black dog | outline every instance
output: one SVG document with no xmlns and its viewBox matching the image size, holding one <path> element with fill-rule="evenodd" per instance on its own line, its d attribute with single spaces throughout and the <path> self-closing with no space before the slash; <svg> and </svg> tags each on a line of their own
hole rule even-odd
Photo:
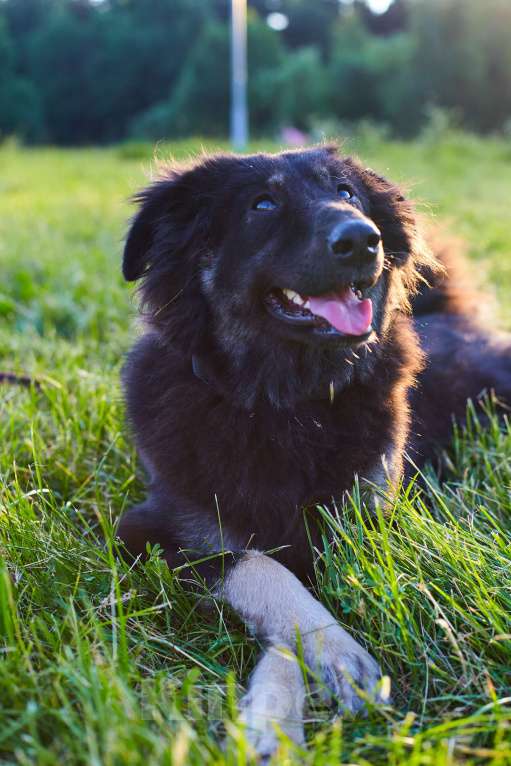
<svg viewBox="0 0 511 766">
<path fill-rule="evenodd" d="M 275 647 L 293 648 L 299 630 L 306 661 L 350 710 L 362 705 L 356 689 L 377 694 L 379 667 L 302 584 L 311 572 L 311 546 L 303 516 L 305 510 L 340 499 L 351 489 L 356 475 L 373 485 L 387 486 L 402 475 L 405 449 L 421 463 L 449 438 L 452 414 L 464 415 L 466 399 L 492 387 L 511 400 L 511 363 L 507 347 L 496 346 L 468 318 L 449 281 L 443 278 L 419 233 L 413 207 L 393 185 L 330 146 L 272 155 L 206 157 L 190 167 L 173 167 L 137 198 L 141 206 L 128 235 L 122 269 L 127 280 L 142 279 L 140 290 L 147 331 L 131 352 L 124 375 L 128 409 L 141 457 L 149 475 L 148 499 L 122 518 L 118 533 L 133 556 L 144 556 L 147 542 L 160 544 L 170 567 L 224 550 L 201 570 L 223 598 L 270 644 L 253 675 L 243 707 L 259 752 L 270 752 L 277 742 L 270 719 L 277 720 L 294 740 L 302 740 L 303 681 L 297 665 Z M 420 342 L 409 313 L 410 299 L 426 275 L 435 287 L 416 296 Z M 424 349 L 428 360 L 414 393 L 410 393 L 423 364 Z M 260 552 L 283 547 L 272 557 Z M 217 583 L 220 564 L 226 575 Z"/>
</svg>

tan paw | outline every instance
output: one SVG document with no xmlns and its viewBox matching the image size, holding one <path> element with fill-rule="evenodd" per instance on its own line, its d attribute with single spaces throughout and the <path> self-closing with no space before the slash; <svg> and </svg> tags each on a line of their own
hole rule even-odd
<svg viewBox="0 0 511 766">
<path fill-rule="evenodd" d="M 319 686 L 324 698 L 333 700 L 343 712 L 357 713 L 370 700 L 377 703 L 388 702 L 388 692 L 382 688 L 380 668 L 372 656 L 340 626 L 335 624 L 310 633 L 302 637 L 305 660 Z"/>
<path fill-rule="evenodd" d="M 297 745 L 304 744 L 303 711 L 305 692 L 301 671 L 294 655 L 286 648 L 269 647 L 258 662 L 250 680 L 249 688 L 240 705 L 240 721 L 245 725 L 247 738 L 259 756 L 268 758 L 277 749 L 279 742 L 279 730 Z"/>
<path fill-rule="evenodd" d="M 261 705 L 261 700 L 256 699 L 249 693 L 242 699 L 239 721 L 245 725 L 245 736 L 256 752 L 262 758 L 268 758 L 277 750 L 279 743 L 279 731 L 296 744 L 300 745 L 304 743 L 304 731 L 302 718 L 283 717 L 276 717 L 270 710 L 266 710 L 266 705 Z"/>
</svg>

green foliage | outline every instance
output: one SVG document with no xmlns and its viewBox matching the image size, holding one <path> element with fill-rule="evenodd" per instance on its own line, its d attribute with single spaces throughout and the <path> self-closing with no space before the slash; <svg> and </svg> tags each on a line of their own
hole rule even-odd
<svg viewBox="0 0 511 766">
<path fill-rule="evenodd" d="M 317 48 L 302 48 L 291 55 L 283 56 L 281 67 L 261 71 L 253 80 L 251 87 L 252 98 L 251 102 L 262 122 L 274 128 L 289 124 L 304 130 L 309 130 L 314 120 L 327 112 L 326 102 L 329 94 L 328 82 Z M 262 110 L 266 106 L 266 114 Z"/>
<path fill-rule="evenodd" d="M 201 608 L 201 599 L 191 598 L 154 552 L 146 566 L 132 569 L 115 556 L 115 523 L 124 510 L 143 495 L 143 487 L 131 439 L 125 426 L 118 371 L 135 333 L 133 297 L 120 275 L 121 239 L 131 210 L 127 198 L 149 179 L 153 146 L 136 143 L 106 150 L 22 150 L 7 142 L 0 150 L 0 264 L 0 367 L 37 375 L 41 391 L 0 385 L 0 759 L 6 763 L 87 766 L 242 765 L 255 763 L 236 717 L 234 704 L 260 651 L 257 643 L 217 601 L 210 610 Z M 335 514 L 321 513 L 333 539 L 317 562 L 317 595 L 378 658 L 392 680 L 393 707 L 371 710 L 367 718 L 337 720 L 313 697 L 307 730 L 308 753 L 284 741 L 273 763 L 318 766 L 343 763 L 378 766 L 503 766 L 510 763 L 511 605 L 511 430 L 489 413 L 489 426 L 481 427 L 474 406 L 466 430 L 456 432 L 448 458 L 448 483 L 440 487 L 430 471 L 423 490 L 415 481 L 401 491 L 386 513 L 371 517 L 361 507 L 355 486 L 352 504 Z M 485 261 L 488 279 L 497 286 L 504 324 L 511 329 L 508 192 L 511 181 L 511 153 L 507 142 L 469 137 L 435 116 L 430 133 L 416 143 L 385 142 L 378 131 L 367 129 L 350 139 L 346 151 L 358 150 L 368 164 L 399 182 L 417 180 L 411 195 L 428 202 L 427 210 L 451 219 L 451 229 L 466 236 L 474 263 Z M 159 156 L 185 157 L 213 143 L 200 139 L 158 147 Z"/>
<path fill-rule="evenodd" d="M 230 45 L 228 28 L 223 24 L 217 23 L 207 25 L 197 39 L 189 54 L 186 65 L 183 69 L 170 98 L 156 105 L 134 120 L 131 129 L 131 135 L 157 140 L 170 136 L 183 136 L 191 133 L 198 126 L 205 135 L 226 135 L 228 131 L 230 94 L 229 65 Z M 274 124 L 280 98 L 277 83 L 273 80 L 284 58 L 284 51 L 276 33 L 271 30 L 256 17 L 252 15 L 248 24 L 247 37 L 249 70 L 251 74 L 249 82 L 249 96 L 252 118 L 256 125 L 267 126 Z"/>
<path fill-rule="evenodd" d="M 115 140 L 126 136 L 127 124 L 134 114 L 155 103 L 162 93 L 169 92 L 181 72 L 181 62 L 188 52 L 189 42 L 196 29 L 202 29 L 205 13 L 203 4 L 179 0 L 172 3 L 162 2 L 112 3 L 109 9 L 84 3 L 81 12 L 79 4 L 65 3 L 54 8 L 34 34 L 27 54 L 34 79 L 43 97 L 48 129 L 53 141 L 60 143 L 89 143 Z"/>
<path fill-rule="evenodd" d="M 462 126 L 484 133 L 505 132 L 511 118 L 511 4 L 506 0 L 395 0 L 385 17 L 374 16 L 362 0 L 341 3 L 336 0 L 282 0 L 277 5 L 289 18 L 289 27 L 280 33 L 269 29 L 264 18 L 276 5 L 264 0 L 249 1 L 249 108 L 253 135 L 270 135 L 290 124 L 307 131 L 319 120 L 380 121 L 400 137 L 417 135 L 432 109 L 455 111 Z M 158 139 L 195 134 L 221 136 L 227 133 L 229 114 L 229 3 L 225 0 L 3 0 L 0 4 L 0 137 L 14 134 L 27 141 L 66 144 L 107 143 L 127 138 Z"/>
<path fill-rule="evenodd" d="M 456 109 L 463 124 L 478 131 L 488 131 L 503 127 L 511 112 L 511 5 L 505 0 L 489 0 L 483 4 L 476 0 L 434 0 L 416 5 L 413 20 L 414 36 L 417 42 L 413 63 L 418 86 L 425 96 L 425 100 L 437 106 Z"/>
<path fill-rule="evenodd" d="M 332 104 L 334 113 L 344 120 L 353 121 L 367 119 L 391 124 L 399 135 L 409 135 L 415 133 L 420 122 L 420 95 L 416 89 L 413 75 L 410 71 L 410 62 L 414 53 L 414 40 L 408 33 L 395 34 L 391 39 L 371 36 L 357 16 L 353 16 L 337 26 L 334 39 L 332 58 L 329 70 L 331 81 Z"/>
</svg>

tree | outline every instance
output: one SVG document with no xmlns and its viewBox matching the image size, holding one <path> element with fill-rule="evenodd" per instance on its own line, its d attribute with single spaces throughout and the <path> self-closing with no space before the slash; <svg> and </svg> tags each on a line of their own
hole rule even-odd
<svg viewBox="0 0 511 766">
<path fill-rule="evenodd" d="M 416 41 L 416 54 L 414 58 L 412 74 L 425 101 L 438 106 L 456 109 L 462 122 L 475 130 L 488 131 L 501 128 L 511 116 L 511 4 L 506 0 L 485 0 L 484 4 L 476 0 L 431 0 L 427 2 L 416 2 L 412 7 L 412 33 Z"/>
<path fill-rule="evenodd" d="M 502 130 L 511 118 L 511 2 L 502 0 L 395 0 L 383 16 L 372 15 L 364 0 L 249 0 L 249 105 L 253 134 L 271 133 L 285 123 L 307 129 L 313 116 L 354 120 L 368 119 L 387 122 L 398 135 L 414 135 L 431 106 L 455 110 L 464 126 L 483 132 Z M 229 107 L 229 0 L 0 0 L 0 136 L 13 133 L 28 141 L 46 140 L 60 144 L 101 143 L 121 140 L 130 135 L 161 138 L 189 133 L 227 135 Z M 287 14 L 290 25 L 280 33 L 269 29 L 264 20 L 272 10 Z"/>
<path fill-rule="evenodd" d="M 28 79 L 16 75 L 15 70 L 16 61 L 14 47 L 8 33 L 4 20 L 0 16 L 0 71 L 2 75 L 0 82 L 0 137 L 11 135 L 16 135 L 23 139 L 30 140 L 37 140 L 44 137 L 44 128 L 41 107 L 36 89 Z"/>
<path fill-rule="evenodd" d="M 203 135 L 226 135 L 228 130 L 230 98 L 230 63 L 229 30 L 226 25 L 215 22 L 205 26 L 188 56 L 174 90 L 169 97 L 140 115 L 131 123 L 131 135 L 157 139 L 196 133 Z M 270 74 L 282 64 L 284 51 L 277 33 L 271 30 L 255 16 L 251 15 L 248 26 L 249 98 L 252 126 L 256 131 L 266 130 L 270 127 L 277 113 L 279 95 Z"/>
</svg>

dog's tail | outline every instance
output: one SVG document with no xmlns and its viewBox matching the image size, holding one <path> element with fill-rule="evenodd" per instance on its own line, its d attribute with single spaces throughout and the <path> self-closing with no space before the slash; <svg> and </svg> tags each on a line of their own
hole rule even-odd
<svg viewBox="0 0 511 766">
<path fill-rule="evenodd" d="M 0 371 L 0 384 L 5 383 L 17 384 L 26 387 L 34 386 L 38 388 L 40 385 L 38 381 L 28 376 L 18 375 L 14 373 L 8 372 L 4 372 Z"/>
<path fill-rule="evenodd" d="M 417 291 L 411 300 L 412 314 L 417 317 L 436 313 L 464 315 L 475 313 L 479 313 L 481 299 L 471 267 L 465 256 L 465 249 L 463 243 L 457 239 L 449 236 L 441 231 L 429 231 L 427 237 L 428 244 L 435 257 L 437 268 L 427 264 L 419 268 L 420 278 Z"/>
</svg>

